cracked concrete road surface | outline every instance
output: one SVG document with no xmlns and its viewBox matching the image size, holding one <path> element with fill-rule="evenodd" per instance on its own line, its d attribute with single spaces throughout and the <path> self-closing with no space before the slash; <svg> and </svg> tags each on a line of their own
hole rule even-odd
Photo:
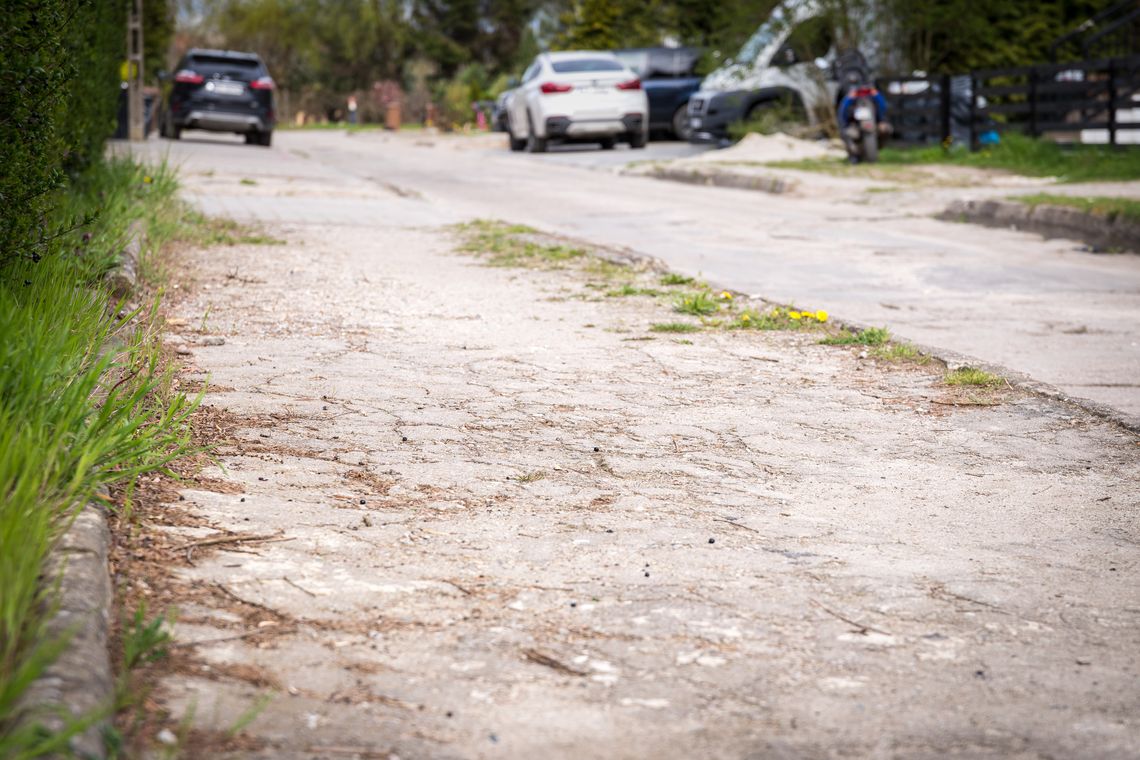
<svg viewBox="0 0 1140 760">
<path fill-rule="evenodd" d="M 465 208 L 419 193 L 413 184 L 386 187 L 282 152 L 203 143 L 179 147 L 189 196 L 210 209 L 259 219 L 284 245 L 219 247 L 188 253 L 186 294 L 172 315 L 172 343 L 187 346 L 196 375 L 211 380 L 204 404 L 233 430 L 208 475 L 226 487 L 187 487 L 181 496 L 207 527 L 167 529 L 188 540 L 230 531 L 272 540 L 214 546 L 175 571 L 185 587 L 220 589 L 182 605 L 175 637 L 196 658 L 164 679 L 158 691 L 177 721 L 224 733 L 247 713 L 249 742 L 228 756 L 268 758 L 1131 758 L 1140 755 L 1139 445 L 1135 434 L 1074 407 L 1007 388 L 980 405 L 943 387 L 936 368 L 891 366 L 852 349 L 818 345 L 812 333 L 717 331 L 672 335 L 647 330 L 674 317 L 653 299 L 598 297 L 597 280 L 611 268 L 507 269 L 462 252 L 447 223 L 465 219 Z"/>
</svg>

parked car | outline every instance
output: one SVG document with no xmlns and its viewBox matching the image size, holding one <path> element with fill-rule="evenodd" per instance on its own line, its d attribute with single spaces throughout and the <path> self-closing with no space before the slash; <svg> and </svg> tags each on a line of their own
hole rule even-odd
<svg viewBox="0 0 1140 760">
<path fill-rule="evenodd" d="M 162 136 L 178 140 L 184 130 L 201 130 L 217 132 L 232 132 L 244 136 L 246 143 L 269 147 L 276 121 L 274 98 L 275 84 L 262 60 L 254 53 L 214 50 L 192 49 L 184 56 L 170 82 L 160 119 Z"/>
<path fill-rule="evenodd" d="M 666 132 L 681 140 L 688 140 L 691 131 L 687 109 L 690 96 L 699 89 L 702 79 L 694 72 L 701 52 L 694 48 L 672 48 L 656 47 L 620 50 L 614 51 L 618 58 L 640 77 L 649 102 L 649 130 Z"/>
<path fill-rule="evenodd" d="M 491 127 L 492 131 L 504 132 L 508 132 L 508 113 L 510 101 L 519 83 L 517 80 L 512 79 L 509 84 L 509 88 L 500 93 L 494 102 L 492 110 Z"/>
<path fill-rule="evenodd" d="M 605 149 L 612 149 L 618 141 L 628 142 L 632 148 L 644 148 L 648 139 L 648 101 L 639 78 L 611 52 L 572 51 L 540 54 L 527 69 L 520 85 L 509 99 L 508 114 L 508 135 L 510 148 L 515 151 L 544 152 L 551 142 L 597 142 Z"/>
</svg>

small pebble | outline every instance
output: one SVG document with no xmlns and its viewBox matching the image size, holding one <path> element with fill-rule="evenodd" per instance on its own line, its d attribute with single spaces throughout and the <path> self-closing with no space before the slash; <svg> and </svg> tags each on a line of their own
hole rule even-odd
<svg viewBox="0 0 1140 760">
<path fill-rule="evenodd" d="M 711 544 L 715 544 L 715 538 L 710 537 L 708 540 L 708 543 Z"/>
<path fill-rule="evenodd" d="M 362 497 L 359 501 L 360 506 L 361 505 L 365 505 L 366 504 L 366 500 L 363 498 Z"/>
<path fill-rule="evenodd" d="M 568 603 L 571 608 L 575 608 L 577 605 L 577 603 L 572 601 L 572 602 Z"/>
<path fill-rule="evenodd" d="M 600 448 L 596 446 L 592 448 L 594 452 L 599 452 L 600 450 Z"/>
<path fill-rule="evenodd" d="M 405 442 L 409 439 L 405 436 L 403 436 L 401 440 Z"/>
<path fill-rule="evenodd" d="M 245 497 L 241 497 L 240 500 L 240 502 L 244 502 L 246 501 Z"/>
<path fill-rule="evenodd" d="M 645 577 L 650 577 L 650 573 L 647 571 L 645 571 L 644 574 Z"/>
</svg>

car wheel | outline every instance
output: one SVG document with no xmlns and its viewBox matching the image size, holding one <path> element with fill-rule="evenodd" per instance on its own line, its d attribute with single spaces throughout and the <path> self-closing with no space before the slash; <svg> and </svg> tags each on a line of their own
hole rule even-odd
<svg viewBox="0 0 1140 760">
<path fill-rule="evenodd" d="M 647 134 L 643 132 L 630 133 L 629 142 L 631 149 L 644 149 L 646 146 L 648 141 Z"/>
<path fill-rule="evenodd" d="M 611 138 L 605 138 L 599 141 L 602 150 L 612 150 L 615 148 L 616 142 L 615 138 L 609 137 Z"/>
<path fill-rule="evenodd" d="M 509 120 L 507 119 L 504 130 L 507 133 L 509 149 L 513 152 L 519 152 L 525 149 L 527 145 L 526 139 L 516 138 L 511 127 Z"/>
<path fill-rule="evenodd" d="M 688 141 L 692 135 L 692 131 L 690 119 L 688 115 L 688 104 L 686 103 L 677 108 L 672 118 L 672 130 L 676 139 L 683 141 Z"/>
<path fill-rule="evenodd" d="M 546 152 L 548 142 L 546 138 L 538 137 L 535 133 L 532 117 L 528 114 L 528 135 L 526 141 L 526 148 L 528 153 L 542 153 Z"/>
<path fill-rule="evenodd" d="M 260 143 L 260 136 L 258 132 L 255 131 L 251 132 L 244 133 L 244 140 L 246 145 L 255 145 Z"/>
<path fill-rule="evenodd" d="M 259 133 L 259 137 L 258 144 L 264 147 L 270 147 L 272 143 L 272 130 L 267 130 Z"/>
</svg>

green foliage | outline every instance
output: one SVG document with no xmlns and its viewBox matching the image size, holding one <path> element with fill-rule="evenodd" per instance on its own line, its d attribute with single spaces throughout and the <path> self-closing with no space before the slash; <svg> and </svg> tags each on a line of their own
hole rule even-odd
<svg viewBox="0 0 1140 760">
<path fill-rule="evenodd" d="M 696 324 L 683 322 L 666 322 L 664 323 L 654 323 L 649 328 L 651 332 L 682 333 L 690 333 L 702 331 L 702 326 Z"/>
<path fill-rule="evenodd" d="M 908 149 L 884 149 L 880 154 L 879 161 L 881 165 L 939 163 L 986 168 L 1000 169 L 1028 176 L 1056 177 L 1063 182 L 1133 180 L 1140 176 L 1140 151 L 1119 151 L 1106 146 L 1084 145 L 1062 145 L 1017 134 L 1004 134 L 1000 144 L 974 152 L 961 148 L 946 150 L 939 146 Z"/>
<path fill-rule="evenodd" d="M 964 367 L 948 373 L 943 379 L 946 384 L 952 386 L 965 386 L 989 388 L 997 388 L 1005 384 L 1005 380 L 999 376 L 979 369 L 968 367 Z"/>
<path fill-rule="evenodd" d="M 5 209 L 0 219 L 0 268 L 17 258 L 34 259 L 42 256 L 59 230 L 48 225 L 47 216 L 54 203 L 54 195 L 70 173 L 75 174 L 100 156 L 104 139 L 113 131 L 119 85 L 119 68 L 124 55 L 125 4 L 75 0 L 6 0 L 0 10 L 0 125 L 0 204 Z"/>
<path fill-rule="evenodd" d="M 712 295 L 704 291 L 687 294 L 683 294 L 676 297 L 673 307 L 675 312 L 699 316 L 704 316 L 716 313 L 721 306 Z"/>
<path fill-rule="evenodd" d="M 147 622 L 147 608 L 144 601 L 136 609 L 132 618 L 124 627 L 122 646 L 123 650 L 123 667 L 127 670 L 162 659 L 167 655 L 169 645 L 173 638 L 166 626 L 166 617 L 158 616 Z"/>
<path fill-rule="evenodd" d="M 880 346 L 890 341 L 890 332 L 885 328 L 873 327 L 853 333 L 847 330 L 842 330 L 836 334 L 823 338 L 819 342 L 825 345 L 853 345 Z"/>
<path fill-rule="evenodd" d="M 118 317 L 119 307 L 99 283 L 131 220 L 154 220 L 157 242 L 175 228 L 164 209 L 171 207 L 176 186 L 170 173 L 117 162 L 95 165 L 75 181 L 75 192 L 56 197 L 45 224 L 54 229 L 100 210 L 95 222 L 45 242 L 43 260 L 11 259 L 0 271 L 0 431 L 0 568 L 0 757 L 38 756 L 53 739 L 32 728 L 13 726 L 13 709 L 30 682 L 56 655 L 65 641 L 45 635 L 44 613 L 52 608 L 53 589 L 42 584 L 41 574 L 46 554 L 81 504 L 94 500 L 105 487 L 129 483 L 137 476 L 163 467 L 188 447 L 187 419 L 195 404 L 169 389 L 170 371 L 163 367 L 153 311 L 137 311 Z"/>
</svg>

